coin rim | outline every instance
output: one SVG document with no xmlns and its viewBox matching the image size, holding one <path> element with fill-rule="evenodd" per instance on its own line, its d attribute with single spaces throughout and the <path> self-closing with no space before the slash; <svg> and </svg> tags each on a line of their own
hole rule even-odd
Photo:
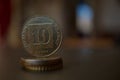
<svg viewBox="0 0 120 80">
<path fill-rule="evenodd" d="M 52 65 L 56 64 L 56 65 L 60 63 L 64 63 L 63 62 L 61 57 L 55 57 L 51 58 L 44 58 L 46 59 L 38 58 L 40 59 L 34 58 L 22 58 L 20 59 L 20 63 L 24 65 L 35 65 L 33 66 L 42 65 L 40 66 L 45 65 Z"/>
</svg>

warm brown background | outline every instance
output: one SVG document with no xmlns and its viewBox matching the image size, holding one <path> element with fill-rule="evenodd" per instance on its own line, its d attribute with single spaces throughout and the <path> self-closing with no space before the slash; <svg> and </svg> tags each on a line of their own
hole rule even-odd
<svg viewBox="0 0 120 80">
<path fill-rule="evenodd" d="M 120 0 L 83 0 L 93 9 L 94 15 L 93 24 L 94 24 L 92 32 L 93 33 L 89 35 L 91 36 L 82 35 L 85 37 L 80 36 L 77 31 L 76 24 L 76 7 L 79 3 L 79 0 L 11 0 L 12 9 L 10 26 L 8 30 L 7 39 L 5 42 L 4 47 L 0 43 L 0 80 L 120 80 L 120 49 L 119 51 L 120 47 L 119 48 L 120 42 L 120 10 Z M 64 67 L 62 70 L 58 71 L 49 72 L 41 73 L 35 73 L 27 72 L 21 69 L 21 65 L 19 63 L 20 58 L 24 56 L 30 56 L 25 50 L 23 47 L 21 40 L 21 34 L 22 28 L 26 21 L 30 19 L 31 17 L 35 17 L 37 16 L 49 16 L 56 20 L 56 21 L 59 25 L 59 26 L 63 28 L 64 37 L 61 51 L 61 55 L 63 58 L 64 63 Z"/>
</svg>

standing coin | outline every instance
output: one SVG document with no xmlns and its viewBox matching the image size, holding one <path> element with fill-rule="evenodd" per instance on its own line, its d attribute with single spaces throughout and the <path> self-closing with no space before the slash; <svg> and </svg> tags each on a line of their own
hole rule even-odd
<svg viewBox="0 0 120 80">
<path fill-rule="evenodd" d="M 33 18 L 27 22 L 23 28 L 22 35 L 22 41 L 24 46 L 28 52 L 34 56 L 39 57 L 46 57 L 51 55 L 55 53 L 60 47 L 62 39 L 62 35 L 60 27 L 58 26 L 54 20 L 48 17 L 37 17 Z"/>
</svg>

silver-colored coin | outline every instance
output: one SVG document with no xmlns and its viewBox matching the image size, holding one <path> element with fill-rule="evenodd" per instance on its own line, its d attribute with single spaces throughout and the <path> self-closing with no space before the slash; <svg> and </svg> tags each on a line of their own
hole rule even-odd
<svg viewBox="0 0 120 80">
<path fill-rule="evenodd" d="M 27 22 L 23 28 L 22 35 L 22 41 L 24 46 L 28 52 L 34 56 L 39 57 L 45 57 L 49 56 L 53 54 L 59 49 L 61 44 L 62 38 L 61 28 L 58 26 L 54 20 L 48 17 L 37 17 L 33 18 Z"/>
</svg>

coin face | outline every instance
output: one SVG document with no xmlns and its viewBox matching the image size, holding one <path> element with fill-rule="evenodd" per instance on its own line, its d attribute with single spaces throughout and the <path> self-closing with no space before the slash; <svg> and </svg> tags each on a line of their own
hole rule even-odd
<svg viewBox="0 0 120 80">
<path fill-rule="evenodd" d="M 58 26 L 54 20 L 48 17 L 37 17 L 30 19 L 25 25 L 23 28 L 22 35 L 22 41 L 25 48 L 28 52 L 34 56 L 39 57 L 46 57 L 51 55 L 55 53 L 60 47 L 62 39 L 62 35 L 60 27 Z"/>
</svg>

